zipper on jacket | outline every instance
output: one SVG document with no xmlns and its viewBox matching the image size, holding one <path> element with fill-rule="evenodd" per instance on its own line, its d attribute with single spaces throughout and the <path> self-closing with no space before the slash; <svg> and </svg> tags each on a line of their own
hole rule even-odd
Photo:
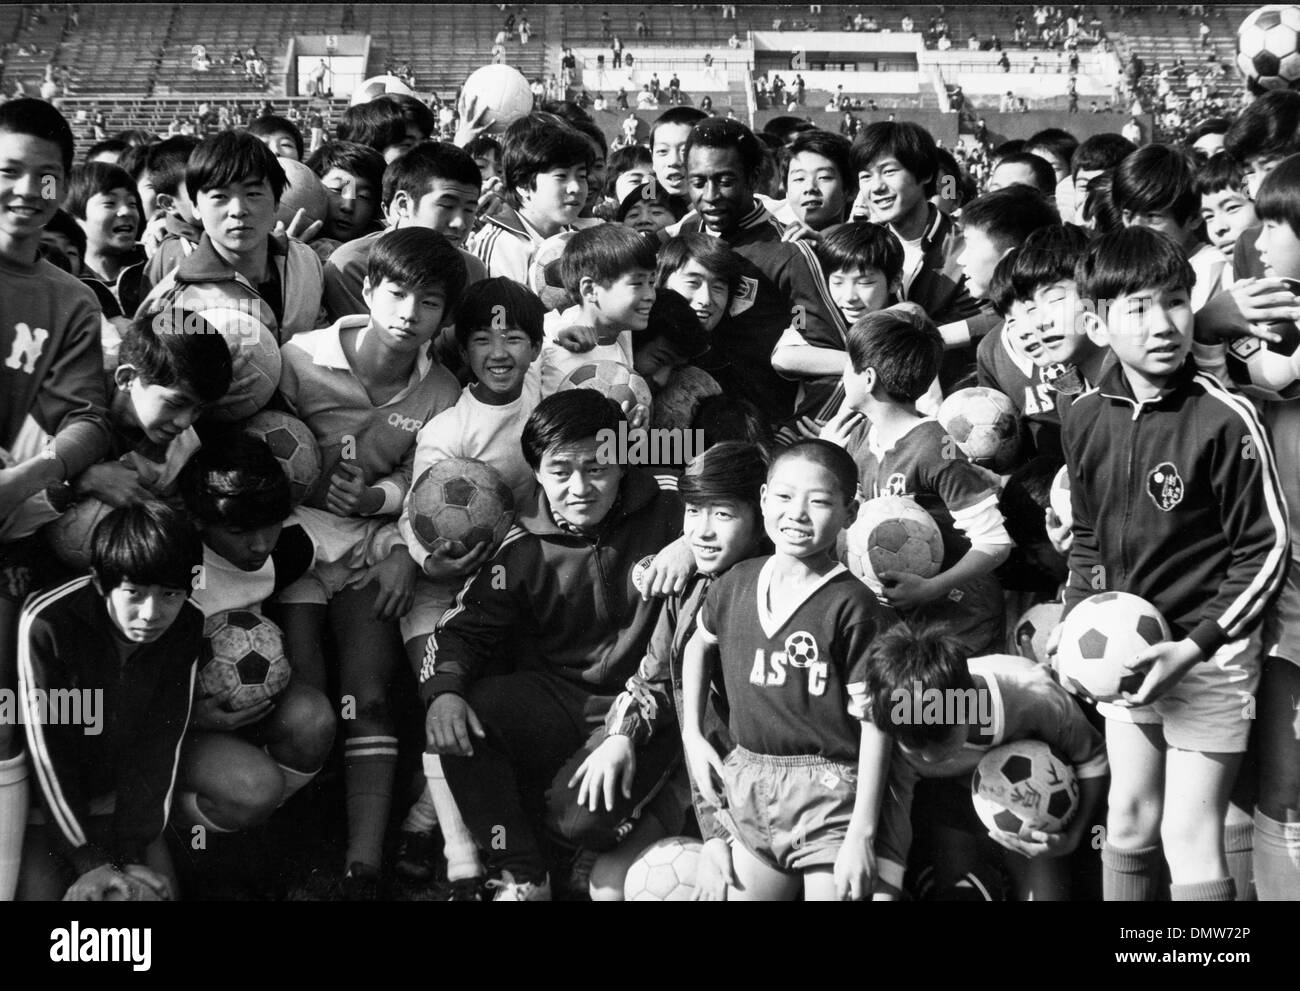
<svg viewBox="0 0 1300 991">
<path fill-rule="evenodd" d="M 1124 488 L 1126 496 L 1124 521 L 1119 537 L 1121 574 L 1117 577 L 1122 582 L 1126 582 L 1130 566 L 1129 557 L 1129 544 L 1127 536 L 1134 513 L 1134 501 L 1137 496 L 1133 483 L 1133 477 L 1138 443 L 1138 436 L 1142 421 L 1143 405 L 1135 402 L 1134 414 L 1131 421 L 1133 425 L 1128 450 L 1128 455 Z M 1119 587 L 1119 582 L 1108 582 L 1108 589 L 1113 590 Z"/>
</svg>

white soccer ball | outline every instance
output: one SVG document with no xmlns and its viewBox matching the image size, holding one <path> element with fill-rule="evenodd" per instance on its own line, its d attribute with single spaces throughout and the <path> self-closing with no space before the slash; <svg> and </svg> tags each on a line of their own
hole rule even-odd
<svg viewBox="0 0 1300 991">
<path fill-rule="evenodd" d="M 850 571 L 879 596 L 884 589 L 878 575 L 891 570 L 929 578 L 938 574 L 942 566 L 944 550 L 941 532 L 929 513 L 912 499 L 898 496 L 883 496 L 863 502 L 853 524 L 846 532 L 845 562 Z"/>
<path fill-rule="evenodd" d="M 1239 28 L 1236 62 L 1252 92 L 1300 87 L 1300 6 L 1278 4 L 1261 7 L 1249 15 Z"/>
<path fill-rule="evenodd" d="M 991 749 L 981 760 L 972 777 L 972 797 L 977 814 L 988 828 L 1026 837 L 1032 831 L 1059 833 L 1068 825 L 1077 810 L 1079 795 L 1077 777 L 1073 767 L 1052 752 L 1045 742 L 1025 739 Z"/>
<path fill-rule="evenodd" d="M 381 96 L 392 94 L 397 95 L 416 96 L 415 92 L 398 77 L 390 75 L 381 75 L 366 79 L 353 91 L 350 101 L 350 106 L 355 106 L 369 102 Z"/>
<path fill-rule="evenodd" d="M 1149 603 L 1138 596 L 1123 592 L 1106 592 L 1090 597 L 1077 605 L 1063 622 L 1057 657 L 1058 670 L 1061 684 L 1076 694 L 1102 702 L 1116 701 L 1124 692 L 1136 692 L 1145 678 L 1145 671 L 1134 670 L 1135 658 L 1150 647 L 1170 639 L 1170 630 L 1163 616 Z"/>
<path fill-rule="evenodd" d="M 1068 467 L 1063 465 L 1054 478 L 1051 486 L 1049 495 L 1051 508 L 1064 527 L 1072 527 L 1073 522 L 1070 489 L 1070 481 Z"/>
<path fill-rule="evenodd" d="M 688 901 L 694 890 L 698 861 L 704 845 L 699 841 L 685 837 L 671 837 L 659 841 L 647 848 L 631 865 L 625 877 L 624 894 L 625 901 Z"/>
<path fill-rule="evenodd" d="M 528 80 L 515 68 L 501 64 L 492 64 L 480 67 L 467 78 L 462 91 L 461 102 L 462 111 L 472 104 L 476 112 L 487 106 L 490 110 L 488 117 L 489 131 L 496 133 L 503 130 L 511 123 L 533 111 L 534 98 Z"/>
</svg>

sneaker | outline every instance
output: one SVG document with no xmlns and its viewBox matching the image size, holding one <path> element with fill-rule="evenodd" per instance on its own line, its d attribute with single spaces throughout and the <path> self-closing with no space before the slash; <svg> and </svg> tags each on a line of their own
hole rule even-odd
<svg viewBox="0 0 1300 991">
<path fill-rule="evenodd" d="M 570 895 L 585 899 L 590 897 L 590 877 L 592 868 L 599 856 L 598 852 L 584 848 L 577 850 L 570 863 L 567 885 L 567 890 Z"/>
<path fill-rule="evenodd" d="M 394 870 L 399 876 L 414 881 L 427 881 L 433 877 L 434 871 L 432 864 L 437 852 L 434 834 L 404 830 L 400 834 L 396 855 Z"/>
<path fill-rule="evenodd" d="M 380 900 L 380 875 L 378 870 L 359 862 L 352 862 L 341 881 L 342 900 L 359 902 Z"/>
<path fill-rule="evenodd" d="M 501 879 L 491 879 L 486 882 L 486 887 L 495 890 L 494 901 L 551 901 L 551 892 L 549 877 L 541 882 L 531 882 L 517 881 L 509 871 L 503 871 Z"/>
<path fill-rule="evenodd" d="M 450 902 L 467 901 L 477 902 L 487 900 L 487 886 L 482 875 L 447 882 L 445 900 Z"/>
</svg>

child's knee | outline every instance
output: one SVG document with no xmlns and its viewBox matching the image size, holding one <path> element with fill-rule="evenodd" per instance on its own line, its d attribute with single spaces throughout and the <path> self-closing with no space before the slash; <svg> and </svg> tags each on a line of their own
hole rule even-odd
<svg viewBox="0 0 1300 991">
<path fill-rule="evenodd" d="M 334 742 L 337 723 L 335 714 L 324 694 L 314 689 L 304 689 L 282 704 L 282 717 L 290 732 L 290 742 L 295 753 L 305 760 L 323 761 L 328 754 Z"/>
<path fill-rule="evenodd" d="M 593 902 L 624 901 L 624 885 L 629 865 L 618 854 L 606 854 L 597 858 L 592 867 L 589 878 L 589 893 Z"/>
<path fill-rule="evenodd" d="M 1118 847 L 1129 847 L 1136 843 L 1147 845 L 1152 844 L 1161 833 L 1161 805 L 1154 799 L 1137 795 L 1119 795 L 1113 793 L 1109 796 L 1106 828 L 1108 842 Z"/>
<path fill-rule="evenodd" d="M 224 827 L 235 829 L 242 829 L 258 824 L 270 816 L 282 801 L 284 789 L 283 776 L 276 764 L 269 760 L 245 762 L 229 769 L 223 794 L 207 796 L 219 806 Z"/>
</svg>

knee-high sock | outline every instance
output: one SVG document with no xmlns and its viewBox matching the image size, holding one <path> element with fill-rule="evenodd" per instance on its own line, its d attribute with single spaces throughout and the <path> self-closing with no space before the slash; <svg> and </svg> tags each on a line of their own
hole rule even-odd
<svg viewBox="0 0 1300 991">
<path fill-rule="evenodd" d="M 1234 881 L 1231 877 L 1184 885 L 1170 884 L 1170 901 L 1233 901 L 1236 897 L 1236 890 Z"/>
<path fill-rule="evenodd" d="M 28 774 L 26 752 L 21 752 L 15 757 L 0 761 L 0 902 L 11 901 L 14 897 L 18 883 L 24 835 L 28 816 L 29 802 Z"/>
<path fill-rule="evenodd" d="M 1102 850 L 1103 878 L 1103 898 L 1107 901 L 1156 901 L 1162 862 L 1160 848 L 1155 846 L 1131 850 L 1119 850 L 1106 843 Z"/>
<path fill-rule="evenodd" d="M 443 837 L 448 880 L 453 881 L 480 876 L 485 872 L 478 855 L 476 844 L 460 813 L 444 775 L 439 755 L 427 753 L 423 754 L 424 768 L 429 792 L 436 810 Z"/>
<path fill-rule="evenodd" d="M 1226 826 L 1224 831 L 1225 853 L 1229 873 L 1235 883 L 1237 901 L 1255 900 L 1253 878 L 1253 844 L 1255 828 L 1253 822 L 1235 822 Z"/>
<path fill-rule="evenodd" d="M 348 844 L 345 866 L 358 862 L 377 869 L 381 866 L 383 839 L 391 806 L 393 783 L 398 755 L 398 739 L 391 736 L 368 736 L 349 739 L 345 742 L 345 779 L 348 828 Z"/>
<path fill-rule="evenodd" d="M 1300 901 L 1300 822 L 1282 823 L 1257 810 L 1255 814 L 1254 869 L 1256 890 L 1260 901 Z"/>
<path fill-rule="evenodd" d="M 219 825 L 214 822 L 205 814 L 201 810 L 198 803 L 198 793 L 191 791 L 178 792 L 176 800 L 176 805 L 186 818 L 193 824 L 199 825 L 210 831 L 218 833 L 229 833 L 237 831 L 232 828 Z"/>
<path fill-rule="evenodd" d="M 409 810 L 402 827 L 403 831 L 424 834 L 430 834 L 438 821 L 436 808 L 429 788 L 427 779 L 425 779 L 425 786 L 421 789 L 419 797 Z"/>
</svg>

